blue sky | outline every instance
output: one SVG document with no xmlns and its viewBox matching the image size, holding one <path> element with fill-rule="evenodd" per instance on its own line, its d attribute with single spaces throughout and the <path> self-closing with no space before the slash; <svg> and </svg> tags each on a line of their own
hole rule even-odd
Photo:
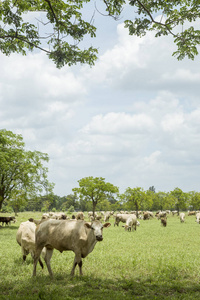
<svg viewBox="0 0 200 300">
<path fill-rule="evenodd" d="M 27 149 L 48 153 L 50 160 L 49 165 L 49 180 L 55 183 L 54 193 L 61 196 L 70 194 L 73 188 L 78 186 L 77 180 L 87 176 L 102 177 L 109 182 L 119 187 L 122 193 L 127 187 L 141 187 L 145 190 L 154 185 L 157 191 L 169 191 L 177 187 L 185 191 L 200 191 L 200 158 L 199 154 L 200 144 L 200 61 L 199 56 L 193 61 L 186 59 L 179 62 L 171 54 L 176 49 L 171 38 L 154 38 L 153 33 L 149 33 L 144 37 L 140 38 L 129 36 L 127 30 L 123 26 L 123 18 L 116 21 L 95 13 L 95 21 L 98 26 L 97 36 L 93 44 L 99 47 L 99 58 L 94 67 L 82 66 L 65 67 L 60 70 L 42 53 L 33 52 L 24 57 L 14 54 L 9 57 L 0 54 L 1 67 L 0 80 L 0 128 L 5 128 L 23 136 Z M 91 44 L 91 40 L 87 39 L 85 43 Z"/>
</svg>

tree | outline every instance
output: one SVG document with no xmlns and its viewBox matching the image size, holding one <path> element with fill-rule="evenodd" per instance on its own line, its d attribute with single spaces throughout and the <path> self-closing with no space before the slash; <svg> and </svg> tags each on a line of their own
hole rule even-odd
<svg viewBox="0 0 200 300">
<path fill-rule="evenodd" d="M 61 198 L 60 204 L 60 208 L 63 212 L 65 210 L 67 211 L 70 207 L 74 207 L 75 210 L 78 206 L 77 198 L 72 194 L 66 196 Z"/>
<path fill-rule="evenodd" d="M 155 188 L 156 187 L 153 186 L 149 187 L 149 191 L 150 191 L 154 193 L 156 192 Z"/>
<path fill-rule="evenodd" d="M 91 177 L 85 177 L 78 181 L 79 185 L 79 188 L 74 188 L 73 190 L 75 194 L 75 195 L 79 195 L 80 199 L 84 201 L 91 202 L 92 202 L 93 213 L 93 217 L 95 214 L 96 206 L 109 197 L 113 194 L 118 193 L 118 187 L 117 187 L 110 183 L 106 182 L 105 183 L 105 178 L 99 177 L 95 177 L 89 176 Z"/>
<path fill-rule="evenodd" d="M 78 63 L 83 63 L 94 64 L 97 57 L 97 49 L 91 46 L 87 49 L 80 49 L 80 42 L 89 35 L 92 37 L 96 37 L 96 28 L 93 24 L 94 20 L 92 14 L 89 22 L 85 21 L 83 15 L 83 9 L 89 0 L 75 0 L 71 1 L 53 0 L 42 0 L 38 1 L 34 0 L 5 0 L 0 2 L 0 39 L 0 51 L 7 55 L 16 52 L 26 55 L 27 51 L 31 51 L 37 49 L 46 53 L 49 58 L 53 60 L 58 68 L 62 67 L 66 64 L 70 65 Z M 128 28 L 130 35 L 143 36 L 149 31 L 155 30 L 155 37 L 170 35 L 173 36 L 177 49 L 173 54 L 180 60 L 186 56 L 192 60 L 198 53 L 197 47 L 200 43 L 200 30 L 198 30 L 198 20 L 200 16 L 200 8 L 199 1 L 195 0 L 177 0 L 165 1 L 143 0 L 130 0 L 129 4 L 133 14 L 132 20 L 125 20 L 125 27 Z M 115 20 L 119 18 L 123 9 L 127 2 L 124 0 L 104 0 L 104 8 L 107 15 L 113 17 Z"/>
<path fill-rule="evenodd" d="M 17 135 L 10 131 L 0 130 L 0 210 L 5 201 L 8 205 L 10 201 L 15 201 L 15 207 L 16 205 L 16 201 L 20 196 L 24 199 L 28 199 L 35 196 L 39 193 L 50 193 L 52 190 L 54 185 L 48 181 L 47 176 L 48 168 L 41 163 L 47 163 L 49 159 L 47 154 L 36 151 L 27 151 L 24 149 L 25 145 L 23 139 L 21 135 Z"/>
<path fill-rule="evenodd" d="M 198 192 L 193 191 L 188 193 L 189 195 L 190 201 L 189 205 L 190 203 L 190 207 L 192 207 L 192 209 L 199 210 L 200 208 L 200 193 Z"/>
<path fill-rule="evenodd" d="M 125 191 L 125 193 L 121 195 L 122 199 L 127 203 L 127 208 L 131 210 L 136 210 L 136 214 L 138 215 L 138 211 L 143 208 L 145 204 L 144 205 L 145 197 L 146 199 L 145 193 L 142 188 L 139 187 L 133 188 L 128 187 Z"/>
<path fill-rule="evenodd" d="M 168 208 L 169 210 L 169 207 L 167 199 L 167 193 L 159 191 L 159 192 L 156 193 L 154 200 L 154 204 L 156 204 L 157 208 L 158 209 L 162 211 L 163 210 L 167 209 Z"/>
<path fill-rule="evenodd" d="M 181 189 L 177 187 L 178 188 L 176 188 L 172 191 L 170 193 L 175 199 L 175 207 L 177 210 L 179 215 L 180 210 L 185 210 L 187 207 L 187 203 L 188 195 L 181 190 Z"/>
</svg>

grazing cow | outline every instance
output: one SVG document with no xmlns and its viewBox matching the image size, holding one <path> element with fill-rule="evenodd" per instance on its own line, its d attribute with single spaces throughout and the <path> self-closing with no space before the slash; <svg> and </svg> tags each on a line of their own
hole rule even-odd
<svg viewBox="0 0 200 300">
<path fill-rule="evenodd" d="M 172 212 L 173 217 L 176 213 L 178 217 L 179 213 L 177 210 L 173 210 L 175 211 L 172 211 Z"/>
<path fill-rule="evenodd" d="M 76 219 L 79 220 L 84 220 L 84 216 L 83 212 L 78 212 L 76 216 Z"/>
<path fill-rule="evenodd" d="M 160 212 L 156 215 L 158 220 L 162 218 L 167 218 L 167 214 L 166 211 L 162 211 Z"/>
<path fill-rule="evenodd" d="M 185 213 L 180 213 L 180 222 L 183 223 L 185 222 Z"/>
<path fill-rule="evenodd" d="M 162 224 L 165 228 L 167 225 L 167 219 L 163 217 L 161 217 L 161 226 Z"/>
<path fill-rule="evenodd" d="M 195 215 L 197 213 L 194 211 L 188 211 L 188 216 Z"/>
<path fill-rule="evenodd" d="M 132 230 L 133 232 L 135 228 L 136 231 L 137 222 L 137 218 L 136 215 L 133 214 L 131 217 L 130 215 L 126 221 L 126 224 L 121 227 L 124 227 L 127 232 L 127 230 L 130 231 Z"/>
<path fill-rule="evenodd" d="M 149 220 L 150 218 L 150 216 L 148 212 L 144 212 L 143 215 L 143 220 Z"/>
<path fill-rule="evenodd" d="M 36 251 L 34 259 L 33 276 L 36 276 L 36 268 L 39 257 L 43 247 L 46 247 L 46 255 L 44 259 L 48 269 L 50 276 L 54 276 L 53 275 L 50 264 L 50 260 L 52 256 L 54 248 L 58 250 L 62 253 L 64 251 L 73 251 L 75 255 L 73 266 L 71 271 L 71 275 L 73 276 L 77 263 L 79 266 L 79 271 L 82 276 L 82 258 L 84 258 L 91 252 L 92 252 L 97 242 L 103 240 L 102 232 L 103 228 L 107 228 L 112 224 L 106 223 L 103 225 L 97 220 L 91 223 L 86 222 L 82 220 L 52 220 L 50 219 L 45 222 L 41 223 L 39 227 L 37 227 L 36 232 Z"/>
<path fill-rule="evenodd" d="M 114 227 L 116 224 L 118 227 L 120 222 L 125 223 L 126 223 L 127 219 L 131 216 L 137 216 L 133 214 L 117 214 L 115 217 Z"/>
<path fill-rule="evenodd" d="M 109 219 L 111 215 L 111 213 L 110 212 L 106 212 L 104 216 L 104 222 L 110 221 L 109 220 Z"/>
<path fill-rule="evenodd" d="M 5 222 L 6 225 L 10 225 L 12 220 L 15 224 L 16 220 L 15 216 L 11 216 L 9 217 L 0 217 L 0 221 L 2 224 L 3 226 Z"/>
<path fill-rule="evenodd" d="M 27 254 L 31 253 L 31 256 L 34 257 L 35 249 L 35 231 L 36 227 L 35 223 L 27 221 L 26 222 L 22 222 L 19 227 L 16 236 L 16 240 L 17 242 L 21 247 L 23 259 L 25 262 Z M 43 268 L 43 264 L 40 258 L 39 257 L 39 262 L 42 268 Z M 43 255 L 45 255 L 45 250 L 43 250 Z"/>
<path fill-rule="evenodd" d="M 200 213 L 197 213 L 196 216 L 196 221 L 199 225 L 200 223 Z"/>
</svg>

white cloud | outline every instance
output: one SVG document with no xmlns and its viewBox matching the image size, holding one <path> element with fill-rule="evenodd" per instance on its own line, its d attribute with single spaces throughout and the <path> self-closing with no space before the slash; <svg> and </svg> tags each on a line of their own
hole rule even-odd
<svg viewBox="0 0 200 300">
<path fill-rule="evenodd" d="M 152 32 L 141 38 L 129 36 L 127 31 L 121 23 L 117 28 L 118 39 L 99 59 L 93 68 L 86 67 L 64 68 L 59 70 L 42 54 L 31 54 L 26 57 L 12 55 L 8 58 L 0 55 L 1 63 L 0 86 L 0 127 L 22 134 L 28 148 L 48 153 L 50 157 L 49 172 L 50 179 L 56 183 L 55 193 L 59 195 L 69 194 L 80 178 L 87 176 L 101 176 L 123 189 L 129 186 L 140 186 L 146 188 L 153 185 L 158 189 L 167 191 L 177 186 L 185 190 L 199 189 L 198 175 L 199 171 L 200 123 L 199 88 L 200 69 L 198 61 L 192 62 L 186 61 L 178 62 L 170 56 L 173 50 L 171 38 L 154 39 Z"/>
<path fill-rule="evenodd" d="M 109 113 L 104 116 L 102 115 L 98 115 L 94 117 L 93 118 L 91 122 L 82 129 L 82 132 L 87 132 L 92 133 L 109 135 L 110 134 L 137 134 L 138 132 L 142 133 L 145 130 L 149 131 L 148 130 L 153 126 L 153 122 L 149 116 L 142 113 L 141 114 L 133 115 L 121 112 L 122 113 Z"/>
</svg>

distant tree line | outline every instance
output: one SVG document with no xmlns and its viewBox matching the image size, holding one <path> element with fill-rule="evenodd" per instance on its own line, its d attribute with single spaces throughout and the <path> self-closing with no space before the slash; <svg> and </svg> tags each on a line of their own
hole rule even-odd
<svg viewBox="0 0 200 300">
<path fill-rule="evenodd" d="M 83 178 L 78 181 L 79 187 L 73 188 L 72 193 L 62 197 L 53 194 L 54 184 L 48 181 L 48 168 L 45 166 L 49 159 L 48 154 L 37 151 L 26 151 L 22 135 L 17 135 L 2 128 L 0 131 L 0 211 L 4 212 L 35 211 L 93 211 L 93 212 L 102 210 L 106 211 L 110 210 L 114 211 L 125 210 L 150 210 L 154 211 L 159 210 L 174 209 L 179 211 L 190 210 L 200 210 L 200 193 L 195 191 L 188 192 L 184 192 L 178 187 L 169 192 L 156 192 L 155 187 L 151 186 L 146 192 L 142 187 L 127 188 L 124 193 L 119 193 L 119 188 L 108 182 L 105 182 L 105 178 L 92 176 Z"/>
<path fill-rule="evenodd" d="M 173 191 L 167 192 L 155 192 L 150 189 L 145 191 L 140 186 L 135 188 L 127 188 L 123 194 L 117 194 L 103 199 L 97 203 L 95 210 L 98 211 L 102 211 L 139 210 L 149 210 L 153 211 L 170 209 L 171 210 L 185 211 L 190 210 L 200 210 L 200 192 L 190 191 L 192 192 L 184 192 L 180 189 L 176 187 Z M 5 203 L 2 207 L 2 212 L 23 211 L 43 211 L 41 212 L 56 211 L 70 212 L 79 211 L 93 211 L 93 203 L 91 199 L 84 199 L 80 196 L 78 197 L 75 192 L 66 196 L 58 196 L 53 194 L 30 199 L 24 204 L 16 208 L 12 201 L 7 204 Z"/>
</svg>

